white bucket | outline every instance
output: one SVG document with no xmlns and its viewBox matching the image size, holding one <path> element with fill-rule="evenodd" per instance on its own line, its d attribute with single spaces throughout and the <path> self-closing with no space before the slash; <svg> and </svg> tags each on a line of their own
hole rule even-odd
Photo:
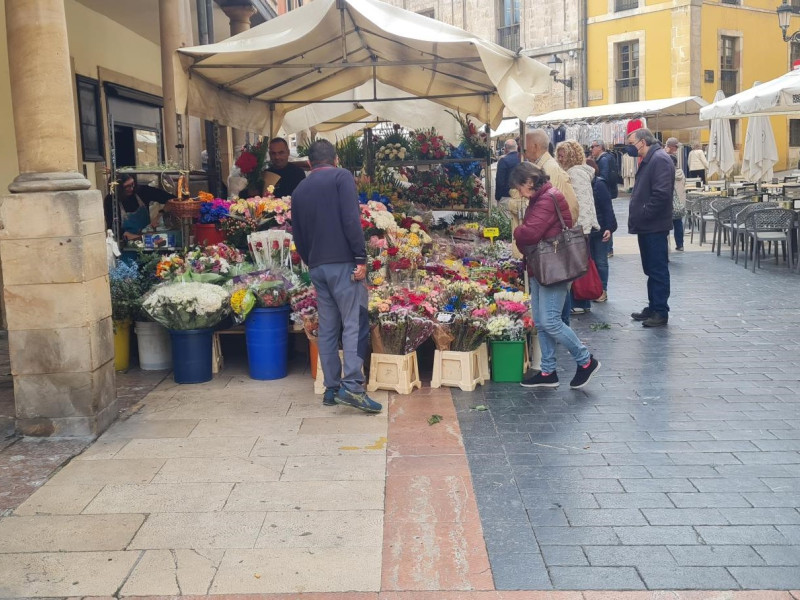
<svg viewBox="0 0 800 600">
<path fill-rule="evenodd" d="M 139 364 L 142 370 L 165 370 L 172 368 L 171 343 L 169 333 L 163 326 L 155 322 L 136 322 L 135 327 L 138 343 Z"/>
</svg>

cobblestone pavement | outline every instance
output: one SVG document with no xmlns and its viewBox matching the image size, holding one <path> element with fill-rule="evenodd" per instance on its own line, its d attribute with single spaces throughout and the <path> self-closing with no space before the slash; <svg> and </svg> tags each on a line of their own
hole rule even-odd
<svg viewBox="0 0 800 600">
<path fill-rule="evenodd" d="M 629 318 L 646 304 L 646 288 L 632 236 L 615 236 L 615 255 L 610 261 L 609 303 L 593 305 L 591 313 L 571 318 L 573 327 L 603 365 L 601 371 L 583 391 L 571 391 L 566 384 L 576 366 L 562 349 L 558 357 L 562 385 L 556 390 L 526 390 L 513 384 L 489 384 L 476 393 L 453 392 L 497 589 L 788 589 L 800 587 L 800 424 L 800 277 L 769 261 L 754 274 L 725 257 L 712 255 L 709 246 L 686 245 L 687 253 L 671 253 L 672 296 L 670 320 L 667 328 L 648 330 Z M 485 412 L 471 410 L 480 403 L 490 408 Z"/>
</svg>

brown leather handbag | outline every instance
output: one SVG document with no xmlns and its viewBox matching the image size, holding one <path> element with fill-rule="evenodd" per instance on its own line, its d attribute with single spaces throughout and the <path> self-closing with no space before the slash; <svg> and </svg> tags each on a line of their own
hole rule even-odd
<svg viewBox="0 0 800 600">
<path fill-rule="evenodd" d="M 524 252 L 528 266 L 535 280 L 542 286 L 549 286 L 574 280 L 584 275 L 588 269 L 588 243 L 581 226 L 567 227 L 560 210 L 554 194 L 549 194 L 554 203 L 557 215 L 563 230 L 555 237 L 541 240 L 536 245 L 524 247 Z"/>
</svg>

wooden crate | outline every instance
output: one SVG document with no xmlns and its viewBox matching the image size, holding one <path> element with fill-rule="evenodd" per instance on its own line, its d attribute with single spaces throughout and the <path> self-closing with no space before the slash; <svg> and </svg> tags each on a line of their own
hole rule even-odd
<svg viewBox="0 0 800 600">
<path fill-rule="evenodd" d="M 409 394 L 416 388 L 421 388 L 416 352 L 404 355 L 381 354 L 373 352 L 371 356 L 369 381 L 366 389 L 371 392 L 381 389 L 394 391 L 401 394 Z"/>
<path fill-rule="evenodd" d="M 482 375 L 480 348 L 470 352 L 444 351 L 436 350 L 434 355 L 433 372 L 431 387 L 438 388 L 442 386 L 457 387 L 464 391 L 473 391 L 478 384 L 483 385 L 486 380 Z M 488 361 L 485 369 L 488 369 Z"/>
</svg>

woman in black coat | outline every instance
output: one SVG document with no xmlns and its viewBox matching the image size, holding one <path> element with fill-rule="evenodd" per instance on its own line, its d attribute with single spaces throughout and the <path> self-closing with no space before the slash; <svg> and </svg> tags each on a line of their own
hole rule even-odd
<svg viewBox="0 0 800 600">
<path fill-rule="evenodd" d="M 607 299 L 607 288 L 609 272 L 608 253 L 612 233 L 617 230 L 617 223 L 613 208 L 612 200 L 606 182 L 599 174 L 596 162 L 592 159 L 587 159 L 586 164 L 595 169 L 595 177 L 592 184 L 596 214 L 600 227 L 599 231 L 592 231 L 589 237 L 590 251 L 592 257 L 595 262 L 603 287 L 603 294 L 595 301 L 604 303 Z"/>
</svg>

